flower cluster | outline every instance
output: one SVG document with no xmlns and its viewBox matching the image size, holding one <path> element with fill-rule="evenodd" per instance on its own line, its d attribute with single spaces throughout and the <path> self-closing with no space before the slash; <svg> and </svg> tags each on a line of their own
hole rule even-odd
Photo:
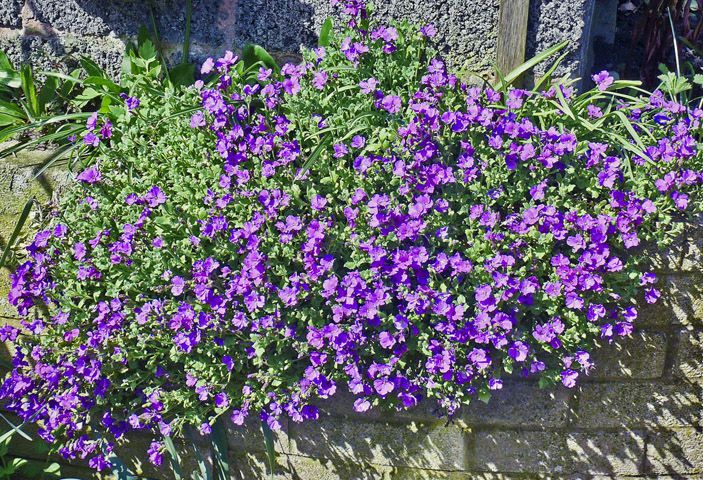
<svg viewBox="0 0 703 480">
<path fill-rule="evenodd" d="M 361 0 L 337 2 L 348 22 L 329 45 L 306 51 L 301 65 L 284 65 L 279 74 L 262 66 L 255 82 L 247 81 L 234 53 L 204 63 L 202 73 L 210 78 L 178 94 L 152 98 L 150 88 L 127 100 L 140 115 L 128 115 L 117 125 L 104 122 L 97 142 L 97 117 L 93 118 L 85 142 L 96 147 L 96 163 L 89 165 L 28 249 L 28 260 L 13 273 L 10 300 L 24 318 L 21 332 L 6 326 L 1 335 L 17 342 L 13 366 L 0 391 L 8 409 L 40 425 L 40 434 L 67 456 L 87 458 L 96 469 L 104 467 L 114 442 L 135 429 L 167 436 L 190 425 L 207 434 L 216 418 L 226 414 L 238 426 L 253 414 L 277 430 L 284 415 L 296 422 L 318 418 L 316 402 L 348 389 L 358 412 L 380 407 L 402 410 L 430 400 L 449 416 L 476 398 L 487 399 L 506 374 L 533 376 L 571 388 L 595 366 L 589 352 L 596 342 L 631 335 L 638 314 L 637 295 L 652 304 L 659 296 L 655 277 L 639 254 L 647 241 L 664 243 L 676 233 L 671 217 L 688 213 L 703 182 L 703 158 L 698 149 L 703 111 L 656 92 L 646 99 L 613 93 L 627 86 L 603 72 L 593 77 L 597 88 L 580 95 L 558 82 L 541 91 L 467 86 L 451 73 L 429 44 L 435 28 L 376 24 Z M 201 107 L 187 121 L 152 122 L 192 105 Z M 163 446 L 158 439 L 149 447 L 149 459 L 160 464 Z"/>
</svg>

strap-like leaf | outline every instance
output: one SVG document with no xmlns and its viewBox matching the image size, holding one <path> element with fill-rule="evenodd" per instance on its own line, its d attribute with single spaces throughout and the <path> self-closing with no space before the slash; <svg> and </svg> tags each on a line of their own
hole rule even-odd
<svg viewBox="0 0 703 480">
<path fill-rule="evenodd" d="M 319 37 L 318 44 L 321 47 L 328 47 L 330 44 L 330 37 L 333 30 L 333 21 L 331 17 L 327 17 L 322 26 Z"/>
<path fill-rule="evenodd" d="M 164 436 L 164 443 L 170 455 L 170 461 L 172 468 L 173 473 L 175 480 L 182 480 L 182 473 L 180 457 L 170 436 Z"/>
<path fill-rule="evenodd" d="M 9 255 L 28 217 L 35 200 L 33 196 L 25 205 L 19 218 L 8 240 L 2 256 L 0 259 L 0 269 L 4 266 Z"/>
<path fill-rule="evenodd" d="M 262 420 L 261 422 L 262 430 L 264 438 L 267 457 L 269 465 L 269 470 L 270 478 L 274 478 L 274 471 L 276 459 L 276 455 L 274 446 L 274 442 L 273 433 L 266 421 Z"/>
<path fill-rule="evenodd" d="M 219 416 L 212 427 L 211 438 L 214 457 L 213 461 L 216 469 L 219 480 L 227 480 L 230 478 L 229 471 L 229 461 L 228 457 L 229 445 L 226 429 L 222 417 Z"/>
</svg>

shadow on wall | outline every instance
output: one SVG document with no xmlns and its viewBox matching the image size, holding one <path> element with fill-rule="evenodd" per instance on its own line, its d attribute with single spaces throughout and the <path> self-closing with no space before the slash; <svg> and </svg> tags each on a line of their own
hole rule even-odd
<svg viewBox="0 0 703 480">
<path fill-rule="evenodd" d="M 84 54 L 91 57 L 114 75 L 118 73 L 124 48 L 123 39 L 135 36 L 142 25 L 153 31 L 154 23 L 168 59 L 175 63 L 180 61 L 185 23 L 185 2 L 181 0 L 155 0 L 151 2 L 139 0 L 27 0 L 23 15 L 24 31 L 16 30 L 0 38 L 0 48 L 7 51 L 15 62 L 29 62 L 42 68 L 68 70 L 77 66 L 77 58 Z M 317 8 L 296 0 L 193 0 L 191 27 L 191 60 L 200 63 L 208 56 L 222 54 L 226 49 L 240 48 L 247 43 L 259 43 L 274 52 L 296 53 L 301 44 L 311 46 L 316 44 L 316 33 L 322 20 L 314 20 L 315 11 L 321 19 L 328 13 L 327 0 L 319 0 L 322 6 Z"/>
</svg>

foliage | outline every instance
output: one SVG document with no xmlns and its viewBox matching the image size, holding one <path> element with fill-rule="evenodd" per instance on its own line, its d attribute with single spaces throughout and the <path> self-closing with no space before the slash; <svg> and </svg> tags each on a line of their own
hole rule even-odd
<svg viewBox="0 0 703 480">
<path fill-rule="evenodd" d="M 81 173 L 27 250 L 27 259 L 13 274 L 10 301 L 24 318 L 21 329 L 2 327 L 2 339 L 17 342 L 13 368 L 0 389 L 7 408 L 26 419 L 35 417 L 42 436 L 68 458 L 86 458 L 95 469 L 109 468 L 113 449 L 131 431 L 146 431 L 155 436 L 147 455 L 158 466 L 169 451 L 173 471 L 184 476 L 172 438 L 196 428 L 208 435 L 227 417 L 240 426 L 249 415 L 260 418 L 267 441 L 284 416 L 296 422 L 318 418 L 318 403 L 347 388 L 356 398 L 354 410 L 414 408 L 420 401 L 432 402 L 447 416 L 476 399 L 487 401 L 508 374 L 538 377 L 542 385 L 562 384 L 570 389 L 595 366 L 588 352 L 599 341 L 611 342 L 631 334 L 638 314 L 637 296 L 652 304 L 660 295 L 641 248 L 646 242 L 664 246 L 679 234 L 680 220 L 699 210 L 703 160 L 698 150 L 703 110 L 679 102 L 679 92 L 644 92 L 633 82 L 615 81 L 605 71 L 594 76 L 595 89 L 578 94 L 567 82 L 544 81 L 535 92 L 512 88 L 507 74 L 496 88 L 464 86 L 448 71 L 431 44 L 434 27 L 376 23 L 362 1 L 341 2 L 345 24 L 336 31 L 326 24 L 321 47 L 304 51 L 304 63 L 275 69 L 265 51 L 250 47 L 241 62 L 232 52 L 205 62 L 200 72 L 210 78 L 185 89 L 163 84 L 156 54 L 141 50 L 121 88 L 125 98 L 90 116 L 77 141 L 82 146 Z M 226 452 L 216 431 L 213 449 Z"/>
<path fill-rule="evenodd" d="M 701 8 L 695 0 L 654 0 L 645 0 L 643 17 L 633 32 L 633 39 L 635 43 L 641 42 L 644 47 L 644 57 L 642 61 L 642 79 L 648 85 L 655 85 L 659 64 L 666 64 L 673 48 L 676 56 L 680 54 L 679 45 L 689 47 L 697 56 L 703 56 L 703 52 L 700 48 L 703 38 L 703 23 L 700 19 L 700 12 L 696 14 L 696 10 Z"/>
</svg>

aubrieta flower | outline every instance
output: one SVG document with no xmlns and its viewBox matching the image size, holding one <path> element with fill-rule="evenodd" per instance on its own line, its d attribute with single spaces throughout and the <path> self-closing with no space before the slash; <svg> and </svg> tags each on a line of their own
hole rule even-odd
<svg viewBox="0 0 703 480">
<path fill-rule="evenodd" d="M 155 464 L 163 463 L 163 435 L 179 436 L 188 427 L 210 435 L 215 418 L 226 414 L 236 426 L 253 417 L 277 430 L 285 419 L 298 423 L 320 417 L 316 403 L 347 391 L 358 413 L 377 408 L 405 410 L 430 401 L 446 417 L 504 388 L 504 374 L 512 372 L 573 388 L 597 366 L 589 352 L 596 339 L 614 342 L 633 333 L 639 313 L 631 298 L 655 303 L 661 295 L 656 276 L 642 260 L 642 246 L 674 238 L 673 219 L 699 211 L 703 168 L 698 149 L 703 112 L 656 91 L 637 105 L 611 100 L 612 78 L 605 71 L 595 76 L 596 90 L 580 93 L 558 82 L 540 93 L 515 88 L 502 91 L 462 84 L 427 41 L 437 29 L 375 22 L 361 0 L 336 1 L 347 25 L 322 49 L 303 52 L 305 63 L 255 71 L 244 78 L 234 52 L 205 62 L 200 73 L 217 75 L 210 82 L 163 97 L 136 84 L 130 109 L 143 102 L 141 115 L 129 115 L 128 142 L 124 122 L 107 123 L 94 114 L 86 126 L 96 139 L 113 138 L 91 153 L 101 161 L 85 169 L 30 243 L 23 261 L 12 274 L 8 299 L 22 317 L 20 327 L 1 327 L 0 338 L 17 342 L 11 370 L 0 387 L 4 407 L 25 420 L 41 424 L 40 434 L 68 457 L 84 458 L 95 468 L 106 468 L 113 444 L 137 430 L 154 436 L 145 455 Z M 610 132 L 629 139 L 619 116 L 602 114 L 612 107 L 646 130 L 641 149 L 624 146 Z M 596 130 L 553 107 L 560 96 L 577 114 L 600 119 Z M 155 130 L 155 116 L 194 108 L 195 113 Z"/>
<path fill-rule="evenodd" d="M 607 90 L 614 82 L 614 78 L 610 75 L 608 71 L 604 70 L 596 74 L 592 75 L 592 79 L 595 83 L 599 91 L 603 91 Z"/>
</svg>

